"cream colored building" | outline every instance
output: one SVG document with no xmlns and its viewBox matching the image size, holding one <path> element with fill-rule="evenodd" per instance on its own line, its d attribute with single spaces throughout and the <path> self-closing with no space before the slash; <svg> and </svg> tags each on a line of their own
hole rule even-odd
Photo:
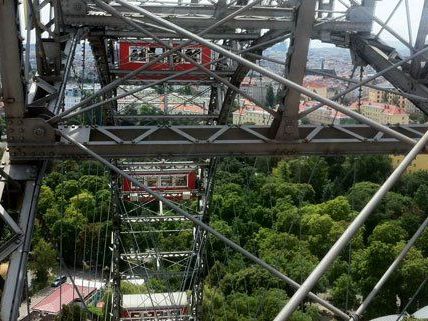
<svg viewBox="0 0 428 321">
<path fill-rule="evenodd" d="M 428 155 L 426 154 L 421 154 L 416 157 L 416 158 L 407 169 L 407 172 L 413 172 L 419 170 L 428 170 Z M 391 156 L 392 162 L 394 168 L 398 167 L 398 166 L 404 158 L 404 156 Z"/>
<path fill-rule="evenodd" d="M 304 87 L 321 96 L 326 98 L 330 98 L 329 95 L 329 93 L 328 86 L 318 81 L 306 81 L 308 82 L 304 82 Z"/>
<path fill-rule="evenodd" d="M 273 116 L 262 108 L 255 105 L 246 100 L 244 100 L 243 106 L 234 112 L 232 113 L 233 117 L 233 124 L 238 125 L 248 124 L 259 125 L 271 125 L 273 118 Z"/>
<path fill-rule="evenodd" d="M 326 125 L 334 125 L 332 124 L 339 125 L 354 124 L 357 122 L 350 117 L 327 106 L 323 106 L 305 116 L 305 117 L 309 122 L 310 124 L 321 125 L 319 124 Z M 300 112 L 310 108 L 319 104 L 320 103 L 312 101 L 308 101 L 300 104 L 299 108 Z"/>
<path fill-rule="evenodd" d="M 403 109 L 408 113 L 420 113 L 421 111 L 411 102 L 407 99 L 400 95 L 385 92 L 377 89 L 369 88 L 368 95 L 368 100 L 372 102 L 392 104 L 397 106 Z M 376 86 L 381 87 L 391 90 L 396 90 L 393 86 L 387 83 L 382 84 Z"/>
<path fill-rule="evenodd" d="M 397 106 L 388 104 L 371 102 L 362 102 L 360 110 L 361 114 L 370 118 L 382 124 L 409 124 L 409 114 L 402 109 Z"/>
</svg>

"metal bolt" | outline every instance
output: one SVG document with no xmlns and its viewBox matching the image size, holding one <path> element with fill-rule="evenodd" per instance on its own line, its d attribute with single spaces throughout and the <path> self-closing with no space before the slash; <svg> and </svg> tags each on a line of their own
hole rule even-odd
<svg viewBox="0 0 428 321">
<path fill-rule="evenodd" d="M 33 134 L 36 136 L 44 136 L 45 134 L 45 129 L 41 127 L 40 127 L 33 129 Z"/>
</svg>

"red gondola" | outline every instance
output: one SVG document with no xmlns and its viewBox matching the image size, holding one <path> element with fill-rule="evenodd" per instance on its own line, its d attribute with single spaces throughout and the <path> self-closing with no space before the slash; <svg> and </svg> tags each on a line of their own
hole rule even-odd
<svg viewBox="0 0 428 321">
<path fill-rule="evenodd" d="M 167 50 L 167 48 L 156 43 L 146 42 L 135 42 L 121 41 L 119 44 L 119 69 L 124 70 L 134 70 L 151 61 L 162 54 Z M 140 79 L 150 80 L 151 79 L 162 79 L 170 75 L 164 72 L 173 71 L 186 71 L 195 67 L 184 59 L 179 55 L 175 53 L 147 68 L 146 72 L 138 77 Z M 200 45 L 189 45 L 179 50 L 182 52 L 191 57 L 197 62 L 201 64 L 207 64 L 213 59 L 211 58 L 212 50 L 206 46 Z M 187 75 L 175 78 L 178 80 L 199 80 L 208 79 L 207 75 L 200 74 L 202 75 Z M 177 47 L 180 44 L 173 44 L 173 47 Z"/>
<path fill-rule="evenodd" d="M 121 318 L 124 321 L 136 321 L 145 320 L 156 321 L 160 320 L 167 321 L 178 320 L 182 321 L 186 320 L 190 320 L 189 309 L 190 302 L 186 292 L 171 292 L 167 293 L 152 293 L 151 295 L 143 294 L 139 294 L 123 295 L 122 298 L 123 308 Z"/>
<path fill-rule="evenodd" d="M 194 199 L 198 194 L 202 172 L 194 162 L 158 162 L 156 163 L 139 163 L 127 164 L 125 167 L 127 172 L 141 182 L 152 189 L 161 192 L 167 199 L 182 200 Z M 122 191 L 125 197 L 132 201 L 147 201 L 153 199 L 150 195 L 128 180 L 124 179 L 122 187 Z"/>
</svg>

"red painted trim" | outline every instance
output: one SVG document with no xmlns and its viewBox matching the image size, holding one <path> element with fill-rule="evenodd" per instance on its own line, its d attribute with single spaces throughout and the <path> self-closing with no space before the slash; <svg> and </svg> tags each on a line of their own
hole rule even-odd
<svg viewBox="0 0 428 321">
<path fill-rule="evenodd" d="M 134 70 L 142 66 L 143 62 L 135 62 L 129 61 L 130 51 L 130 47 L 153 48 L 166 48 L 155 43 L 145 42 L 132 42 L 121 41 L 119 44 L 119 69 L 124 70 Z M 165 62 L 166 63 L 157 63 L 147 69 L 149 71 L 183 71 L 191 69 L 195 66 L 187 62 L 175 63 L 177 64 Z M 181 49 L 190 48 L 201 48 L 202 52 L 201 63 L 206 64 L 212 61 L 211 57 L 212 53 L 211 49 L 202 45 L 191 45 Z M 165 78 L 169 75 L 158 75 L 154 74 L 152 75 L 137 76 L 139 79 L 152 80 Z M 178 80 L 200 80 L 209 78 L 205 75 L 197 76 L 188 76 L 186 75 L 181 77 L 177 77 Z M 180 44 L 173 44 L 174 48 Z"/>
</svg>

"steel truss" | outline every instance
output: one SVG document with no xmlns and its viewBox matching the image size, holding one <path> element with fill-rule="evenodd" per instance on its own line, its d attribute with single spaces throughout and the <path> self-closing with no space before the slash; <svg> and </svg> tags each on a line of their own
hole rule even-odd
<svg viewBox="0 0 428 321">
<path fill-rule="evenodd" d="M 129 216 L 124 207 L 121 217 L 122 227 L 121 234 L 133 234 L 134 239 L 137 235 L 152 235 L 158 233 L 177 233 L 185 231 L 194 232 L 191 247 L 187 250 L 176 251 L 172 250 L 166 251 L 157 248 L 147 249 L 142 252 L 128 252 L 123 243 L 124 253 L 120 253 L 120 261 L 129 265 L 129 269 L 122 271 L 121 276 L 122 280 L 137 278 L 148 280 L 152 277 L 162 278 L 168 282 L 172 278 L 182 278 L 182 290 L 190 290 L 192 299 L 189 317 L 193 320 L 202 320 L 201 310 L 203 297 L 203 277 L 206 273 L 205 258 L 205 244 L 207 235 L 197 226 L 192 229 L 181 227 L 166 230 L 162 227 L 164 223 L 177 222 L 192 222 L 182 216 L 163 215 L 162 205 L 160 201 L 158 215 L 154 216 L 152 212 L 144 208 L 152 201 L 142 204 L 129 201 L 128 203 L 136 204 L 143 213 L 139 216 Z M 144 174 L 149 175 L 153 173 L 176 174 L 185 171 L 197 171 L 201 177 L 197 203 L 199 215 L 192 215 L 196 219 L 209 221 L 207 199 L 210 193 L 207 164 L 203 162 L 198 163 L 190 161 L 168 161 L 162 160 L 149 162 L 122 162 L 121 166 L 125 172 L 134 177 L 139 177 Z M 170 271 L 171 267 L 179 267 L 181 271 Z M 143 195 L 143 192 L 135 191 L 136 195 Z M 127 192 L 123 191 L 122 197 L 126 196 Z M 154 264 L 157 268 L 149 268 Z"/>
<path fill-rule="evenodd" d="M 97 0 L 91 1 L 70 0 L 62 1 L 29 1 L 26 20 L 29 24 L 27 36 L 31 37 L 31 29 L 36 30 L 37 72 L 34 78 L 30 78 L 29 41 L 24 52 L 21 40 L 17 0 L 6 0 L 0 3 L 0 44 L 0 67 L 2 82 L 2 96 L 7 118 L 7 149 L 0 173 L 5 180 L 0 183 L 1 200 L 0 217 L 13 233 L 5 244 L 0 244 L 0 261 L 8 255 L 10 264 L 1 302 L 0 317 L 2 321 L 16 321 L 22 292 L 40 182 L 49 159 L 83 158 L 94 157 L 115 173 L 128 179 L 196 226 L 196 271 L 204 271 L 204 241 L 208 232 L 298 290 L 275 320 L 286 320 L 305 298 L 314 300 L 345 320 L 352 318 L 310 291 L 332 262 L 417 154 L 426 152 L 428 126 L 387 126 L 379 124 L 335 102 L 343 93 L 331 101 L 301 87 L 310 37 L 351 49 L 355 64 L 370 64 L 378 73 L 375 78 L 382 75 L 407 96 L 423 112 L 428 113 L 427 65 L 425 39 L 428 32 L 428 21 L 422 20 L 414 46 L 373 15 L 375 0 L 350 1 L 352 5 L 339 18 L 333 10 L 335 3 L 343 0 L 321 0 L 283 1 L 279 4 L 268 5 L 261 1 L 227 6 L 225 2 L 156 5 L 152 3 L 138 6 L 119 0 L 112 4 Z M 201 203 L 200 212 L 191 214 L 152 190 L 111 163 L 111 158 L 156 157 L 212 157 L 217 156 L 374 154 L 409 154 L 380 189 L 304 283 L 300 285 L 216 231 L 208 225 L 209 194 Z M 123 78 L 115 79 L 113 42 L 116 37 L 149 38 L 159 42 L 169 38 L 187 38 L 186 44 L 197 42 L 207 46 L 219 54 L 214 63 L 226 62 L 233 66 L 233 74 L 197 64 L 183 53 L 182 57 L 199 69 L 206 73 L 215 88 L 209 116 L 222 125 L 200 125 L 201 117 L 193 119 L 199 124 L 191 126 L 113 126 L 117 95 L 115 91 L 119 85 L 130 81 L 148 66 L 126 74 Z M 77 113 L 102 105 L 108 126 L 70 126 L 58 123 L 67 118 L 67 112 L 60 113 L 77 43 L 82 39 L 89 40 L 96 58 L 97 68 L 103 88 L 71 109 Z M 271 112 L 275 119 L 273 126 L 225 126 L 235 94 L 241 94 L 240 83 L 250 69 L 280 83 L 284 90 L 284 102 L 278 112 Z M 303 116 L 295 111 L 301 94 L 320 102 L 317 108 L 326 105 L 355 119 L 364 125 L 340 126 L 301 126 L 297 120 Z M 254 63 L 266 48 L 287 38 L 292 39 L 284 78 Z M 379 24 L 413 51 L 410 59 L 402 59 L 394 49 L 382 43 L 371 32 L 373 23 Z M 426 220 L 357 311 L 359 317 L 427 225 Z M 192 308 L 197 320 L 200 315 L 203 273 L 199 273 L 194 293 L 196 305 Z M 226 48 L 205 39 L 225 40 L 237 48 L 251 42 L 250 46 L 241 50 Z M 52 15 L 44 22 L 38 11 L 49 5 Z M 156 59 L 163 59 L 179 49 L 166 46 L 169 50 Z M 423 7 L 423 19 L 428 16 L 428 0 Z M 97 104 L 92 100 L 100 96 L 107 100 Z M 14 195 L 14 202 L 7 202 L 5 194 Z M 353 86 L 359 87 L 372 81 L 367 79 Z M 115 242 L 115 260 L 121 259 Z M 173 81 L 179 73 L 173 73 L 166 81 Z M 227 89 L 225 97 L 221 94 L 224 85 Z M 145 88 L 157 84 L 151 81 Z M 270 30 L 262 36 L 262 29 Z M 213 170 L 208 185 L 212 184 Z M 119 238 L 119 228 L 114 231 Z M 114 303 L 120 307 L 120 299 Z"/>
<path fill-rule="evenodd" d="M 298 128 L 298 139 L 289 141 L 273 140 L 269 138 L 270 126 L 233 126 L 225 125 L 223 126 L 135 126 L 130 127 L 82 126 L 74 126 L 60 127 L 59 132 L 72 137 L 103 157 L 114 158 L 149 157 L 179 157 L 185 155 L 189 157 L 204 157 L 240 155 L 246 156 L 269 155 L 329 155 L 352 154 L 403 154 L 410 150 L 409 141 L 418 140 L 428 128 L 428 125 L 403 125 L 391 126 L 387 128 L 409 139 L 403 142 L 383 132 L 365 125 L 357 125 L 341 126 L 337 125 L 325 126 L 303 125 Z M 58 159 L 72 157 L 88 158 L 87 154 L 75 147 L 62 137 L 58 142 L 43 144 L 39 143 L 27 144 L 10 144 L 11 153 L 15 159 L 23 160 L 36 159 Z"/>
</svg>

